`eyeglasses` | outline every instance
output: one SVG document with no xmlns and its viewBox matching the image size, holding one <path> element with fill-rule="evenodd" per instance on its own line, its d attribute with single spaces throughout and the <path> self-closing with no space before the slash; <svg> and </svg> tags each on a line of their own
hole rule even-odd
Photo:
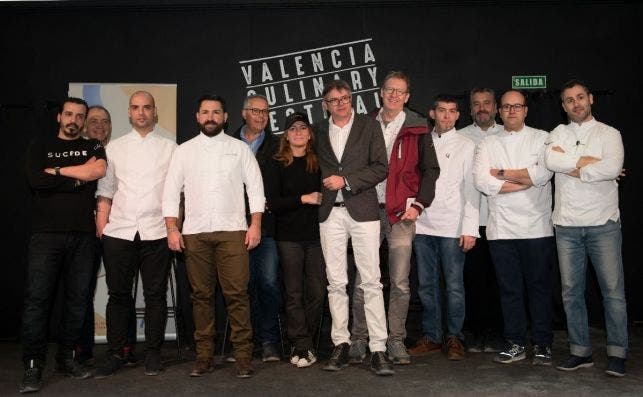
<svg viewBox="0 0 643 397">
<path fill-rule="evenodd" d="M 345 104 L 351 102 L 351 98 L 352 99 L 350 95 L 346 95 L 340 98 L 335 98 L 327 99 L 324 101 L 328 104 L 332 104 L 334 106 L 338 106 L 341 104 Z"/>
<path fill-rule="evenodd" d="M 393 95 L 400 96 L 406 94 L 408 91 L 393 88 L 385 87 L 386 88 L 382 88 L 382 90 L 386 95 L 390 95 L 395 94 Z"/>
<path fill-rule="evenodd" d="M 244 108 L 244 110 L 250 111 L 252 115 L 257 116 L 261 115 L 262 116 L 267 116 L 269 112 L 269 110 L 268 109 L 250 108 Z"/>
<path fill-rule="evenodd" d="M 505 104 L 501 106 L 501 110 L 505 112 L 509 112 L 512 110 L 514 110 L 516 112 L 522 111 L 527 106 L 524 104 Z"/>
</svg>

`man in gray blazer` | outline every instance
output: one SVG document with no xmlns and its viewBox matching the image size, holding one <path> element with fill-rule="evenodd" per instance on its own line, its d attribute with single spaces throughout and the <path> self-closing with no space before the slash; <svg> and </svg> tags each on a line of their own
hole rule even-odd
<svg viewBox="0 0 643 397">
<path fill-rule="evenodd" d="M 325 370 L 337 371 L 347 366 L 349 361 L 350 335 L 348 328 L 349 312 L 349 299 L 346 291 L 347 279 L 347 238 L 351 238 L 356 265 L 362 281 L 359 286 L 364 292 L 364 306 L 370 339 L 369 347 L 371 351 L 371 368 L 377 375 L 390 375 L 394 374 L 392 364 L 385 355 L 387 336 L 387 328 L 379 266 L 379 207 L 375 186 L 387 177 L 387 156 L 381 127 L 376 121 L 364 115 L 355 114 L 351 104 L 351 88 L 344 80 L 334 80 L 327 83 L 322 93 L 324 108 L 331 114 L 328 119 L 317 124 L 315 130 L 317 134 L 316 148 L 323 181 L 322 198 L 319 215 L 321 244 L 325 259 L 328 282 L 328 298 L 332 321 L 331 337 L 335 347 Z"/>
</svg>

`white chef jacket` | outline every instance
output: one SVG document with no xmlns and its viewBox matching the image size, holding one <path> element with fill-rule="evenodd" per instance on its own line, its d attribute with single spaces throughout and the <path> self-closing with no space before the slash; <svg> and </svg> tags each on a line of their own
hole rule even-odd
<svg viewBox="0 0 643 397">
<path fill-rule="evenodd" d="M 246 188 L 250 213 L 264 212 L 265 200 L 261 173 L 256 158 L 246 143 L 229 136 L 222 131 L 214 137 L 208 137 L 202 133 L 182 144 L 177 148 L 172 158 L 165 183 L 163 198 L 163 217 L 178 217 L 180 194 L 183 188 L 185 195 L 185 217 L 182 234 L 191 234 L 219 231 L 235 231 L 247 229 L 244 195 L 244 184 Z"/>
<path fill-rule="evenodd" d="M 480 194 L 475 188 L 473 181 L 472 168 L 475 145 L 473 141 L 457 133 L 454 128 L 438 136 L 434 130 L 431 134 L 440 168 L 440 175 L 436 182 L 435 197 L 430 206 L 422 212 L 416 223 L 416 233 L 435 236 L 456 238 L 465 235 L 479 237 L 479 206 Z"/>
<path fill-rule="evenodd" d="M 496 134 L 503 130 L 503 126 L 500 124 L 494 123 L 494 125 L 488 128 L 487 131 L 483 131 L 477 124 L 473 123 L 457 131 L 460 134 L 472 140 L 477 146 L 487 136 Z M 486 226 L 488 217 L 488 209 L 487 196 L 481 193 L 480 198 L 480 215 L 479 226 Z"/>
<path fill-rule="evenodd" d="M 553 173 L 546 168 L 544 158 L 545 150 L 548 133 L 524 125 L 520 131 L 509 132 L 503 129 L 500 133 L 485 138 L 476 148 L 474 164 L 474 179 L 477 189 L 488 196 L 489 214 L 486 232 L 488 240 L 505 239 L 529 239 L 553 236 L 553 229 L 551 219 L 551 178 Z M 506 182 L 496 178 L 489 173 L 491 168 L 498 169 L 527 169 L 533 185 L 528 189 L 516 192 L 500 194 L 501 187 Z"/>
<path fill-rule="evenodd" d="M 622 169 L 624 158 L 624 151 L 621 134 L 615 129 L 593 119 L 580 125 L 573 122 L 567 125 L 559 125 L 550 133 L 545 156 L 547 167 L 555 173 L 556 191 L 553 218 L 553 224 L 565 226 L 596 226 L 605 224 L 609 220 L 618 221 L 620 216 L 618 204 L 618 184 L 616 180 Z M 580 179 L 565 174 L 576 169 L 576 164 L 581 156 L 592 156 L 602 160 L 580 168 Z M 551 149 L 555 146 L 561 147 L 565 152 L 564 154 Z"/>
<path fill-rule="evenodd" d="M 159 135 L 154 130 L 143 137 L 135 130 L 132 131 L 112 141 L 106 146 L 107 167 L 105 176 L 99 180 L 96 195 L 112 199 L 108 222 L 103 231 L 107 236 L 133 241 L 138 231 L 141 240 L 155 240 L 167 237 L 166 229 L 161 207 L 163 187 L 167 171 L 176 143 Z"/>
</svg>

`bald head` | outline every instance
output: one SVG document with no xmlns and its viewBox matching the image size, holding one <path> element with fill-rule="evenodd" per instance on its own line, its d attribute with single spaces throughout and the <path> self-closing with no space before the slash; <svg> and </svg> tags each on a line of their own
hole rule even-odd
<svg viewBox="0 0 643 397">
<path fill-rule="evenodd" d="M 144 136 L 153 130 L 157 119 L 157 110 L 155 106 L 155 101 L 153 97 L 149 92 L 143 91 L 137 91 L 130 97 L 128 113 L 130 121 L 135 130 Z"/>
<path fill-rule="evenodd" d="M 500 114 L 506 131 L 519 131 L 523 128 L 528 109 L 526 105 L 526 97 L 520 91 L 514 90 L 510 90 L 503 94 L 500 100 Z"/>
</svg>

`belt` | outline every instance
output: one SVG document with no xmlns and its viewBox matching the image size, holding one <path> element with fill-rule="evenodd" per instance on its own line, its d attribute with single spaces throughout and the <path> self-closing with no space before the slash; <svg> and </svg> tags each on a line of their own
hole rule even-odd
<svg viewBox="0 0 643 397">
<path fill-rule="evenodd" d="M 381 209 L 385 209 L 386 207 L 385 208 L 385 203 L 379 203 L 379 208 Z"/>
<path fill-rule="evenodd" d="M 345 202 L 336 202 L 332 204 L 334 205 L 332 206 L 337 207 L 346 207 L 346 206 Z"/>
</svg>

